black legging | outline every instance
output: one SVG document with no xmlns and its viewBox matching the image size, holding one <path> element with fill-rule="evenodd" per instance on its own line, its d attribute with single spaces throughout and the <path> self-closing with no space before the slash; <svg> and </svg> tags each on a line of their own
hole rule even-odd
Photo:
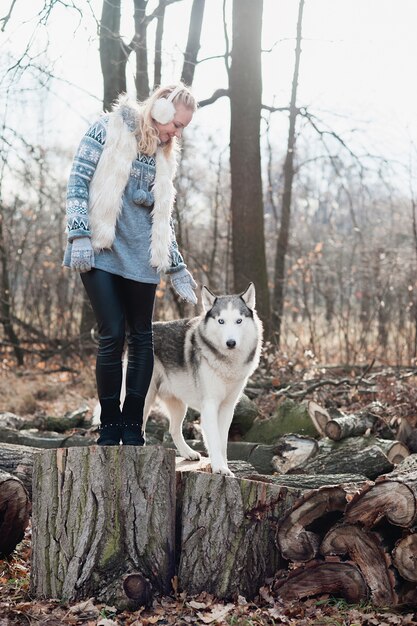
<svg viewBox="0 0 417 626">
<path fill-rule="evenodd" d="M 120 413 L 119 403 L 122 381 L 122 357 L 126 334 L 128 347 L 128 362 L 126 382 L 126 397 L 123 408 L 123 415 L 126 420 L 141 423 L 144 401 L 151 379 L 154 361 L 153 349 L 152 320 L 156 285 L 137 282 L 96 268 L 80 275 L 93 308 L 98 325 L 99 343 L 96 365 L 96 375 L 98 396 L 101 406 L 101 422 L 107 422 L 119 417 Z"/>
</svg>

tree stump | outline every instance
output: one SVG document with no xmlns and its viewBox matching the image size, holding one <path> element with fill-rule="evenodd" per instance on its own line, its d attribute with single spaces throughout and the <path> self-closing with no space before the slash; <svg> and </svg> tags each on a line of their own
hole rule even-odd
<svg viewBox="0 0 417 626">
<path fill-rule="evenodd" d="M 235 593 L 249 598 L 254 596 L 267 577 L 272 576 L 282 562 L 275 538 L 277 521 L 294 502 L 296 496 L 284 487 L 248 480 L 195 472 L 182 477 L 182 505 L 179 512 L 181 550 L 178 575 L 180 587 L 190 594 L 197 594 L 203 591 L 212 593 L 219 598 L 231 598 Z"/>
<path fill-rule="evenodd" d="M 47 450 L 35 456 L 33 479 L 33 541 L 31 591 L 38 598 L 59 598 L 69 602 L 94 596 L 98 601 L 113 605 L 120 609 L 134 608 L 149 601 L 150 588 L 167 594 L 170 590 L 174 567 L 175 479 L 175 453 L 160 447 L 141 448 L 130 446 L 99 447 Z"/>
<path fill-rule="evenodd" d="M 0 556 L 9 556 L 18 543 L 23 539 L 25 530 L 29 523 L 30 505 L 29 494 L 19 479 L 6 472 L 0 470 Z"/>
</svg>

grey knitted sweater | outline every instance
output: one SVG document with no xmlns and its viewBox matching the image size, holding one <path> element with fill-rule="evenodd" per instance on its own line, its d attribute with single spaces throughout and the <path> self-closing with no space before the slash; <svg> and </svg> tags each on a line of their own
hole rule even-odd
<svg viewBox="0 0 417 626">
<path fill-rule="evenodd" d="M 155 157 L 139 153 L 132 165 L 129 178 L 122 197 L 122 209 L 116 225 L 116 234 L 111 249 L 105 249 L 95 253 L 94 267 L 140 282 L 158 284 L 160 276 L 156 269 L 150 265 L 150 242 L 152 223 L 151 213 L 152 207 L 141 205 L 144 190 L 149 198 L 155 176 Z M 74 159 L 68 183 L 66 208 L 68 241 L 64 256 L 63 265 L 70 268 L 71 251 L 73 238 L 90 236 L 88 213 L 89 187 L 105 144 L 108 116 L 103 116 L 91 126 L 81 141 Z M 171 246 L 171 267 L 167 273 L 171 273 L 186 267 L 177 245 L 173 228 L 171 223 L 173 238 Z"/>
</svg>

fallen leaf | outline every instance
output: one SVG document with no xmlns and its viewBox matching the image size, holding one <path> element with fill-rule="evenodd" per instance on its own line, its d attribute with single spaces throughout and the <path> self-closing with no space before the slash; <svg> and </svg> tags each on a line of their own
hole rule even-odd
<svg viewBox="0 0 417 626">
<path fill-rule="evenodd" d="M 192 600 L 188 602 L 187 601 L 186 605 L 192 608 L 197 609 L 203 609 L 207 608 L 208 605 L 205 603 L 199 602 Z"/>
<path fill-rule="evenodd" d="M 69 614 L 76 615 L 86 618 L 93 617 L 98 617 L 100 613 L 96 606 L 93 603 L 92 598 L 79 603 L 69 608 Z"/>
<path fill-rule="evenodd" d="M 210 624 L 224 619 L 227 614 L 233 609 L 236 608 L 234 604 L 230 603 L 226 605 L 219 605 L 221 604 L 216 605 L 211 609 L 210 613 L 203 614 L 201 613 L 197 613 L 198 617 L 202 620 L 204 624 Z"/>
</svg>

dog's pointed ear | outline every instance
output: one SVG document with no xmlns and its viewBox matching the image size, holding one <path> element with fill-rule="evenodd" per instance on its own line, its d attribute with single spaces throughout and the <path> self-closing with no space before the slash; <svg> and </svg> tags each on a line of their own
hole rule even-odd
<svg viewBox="0 0 417 626">
<path fill-rule="evenodd" d="M 254 283 L 250 282 L 246 290 L 240 294 L 240 296 L 244 301 L 248 307 L 248 308 L 252 310 L 255 309 L 256 303 L 256 299 L 255 288 Z"/>
<path fill-rule="evenodd" d="M 206 312 L 212 308 L 217 297 L 217 296 L 210 291 L 204 284 L 201 291 L 203 310 Z"/>
</svg>

